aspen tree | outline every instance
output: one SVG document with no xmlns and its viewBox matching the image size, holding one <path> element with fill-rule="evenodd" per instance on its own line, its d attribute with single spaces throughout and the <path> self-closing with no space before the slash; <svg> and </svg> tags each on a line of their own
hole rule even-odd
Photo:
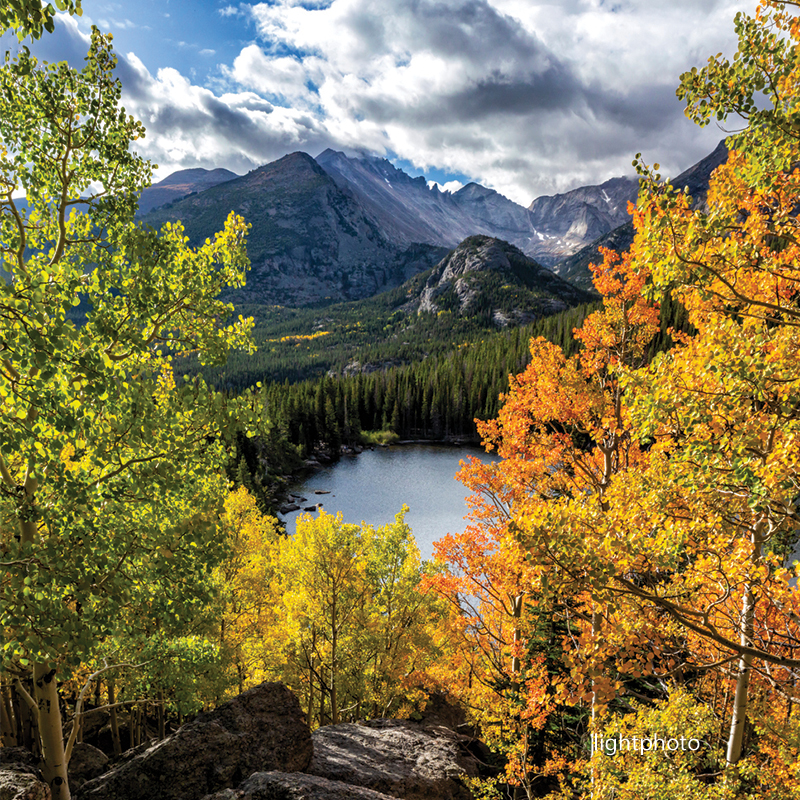
<svg viewBox="0 0 800 800">
<path fill-rule="evenodd" d="M 223 286 L 242 285 L 247 264 L 244 221 L 231 216 L 222 232 L 194 251 L 177 225 L 159 233 L 138 228 L 133 221 L 139 191 L 149 182 L 151 167 L 133 149 L 145 129 L 119 106 L 121 88 L 113 73 L 116 62 L 108 39 L 93 28 L 91 48 L 81 72 L 62 64 L 40 64 L 25 51 L 0 68 L 0 263 L 9 279 L 0 283 L 0 538 L 0 625 L 3 629 L 2 666 L 20 678 L 32 673 L 32 693 L 15 681 L 36 719 L 46 779 L 56 800 L 69 800 L 58 690 L 59 681 L 91 658 L 104 639 L 125 636 L 126 626 L 138 627 L 136 618 L 126 610 L 140 605 L 174 625 L 188 609 L 184 600 L 201 590 L 197 577 L 221 556 L 208 515 L 221 504 L 227 483 L 220 476 L 225 459 L 224 422 L 227 404 L 199 379 L 174 382 L 172 358 L 191 350 L 205 363 L 221 362 L 230 347 L 249 348 L 249 322 L 240 319 L 228 328 L 222 323 L 231 309 L 216 299 Z M 245 421 L 252 416 L 241 402 Z"/>
</svg>

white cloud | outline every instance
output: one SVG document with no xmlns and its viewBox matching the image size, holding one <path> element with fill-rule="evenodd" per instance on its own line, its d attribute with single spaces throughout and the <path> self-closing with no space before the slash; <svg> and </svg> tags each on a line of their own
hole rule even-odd
<svg viewBox="0 0 800 800">
<path fill-rule="evenodd" d="M 205 88 L 170 68 L 150 73 L 134 55 L 119 58 L 127 110 L 141 117 L 149 131 L 141 151 L 167 169 L 222 166 L 241 172 L 298 149 L 315 154 L 326 148 L 396 155 L 424 171 L 434 168 L 464 175 L 527 205 L 533 197 L 631 173 L 630 161 L 637 151 L 662 164 L 664 174 L 675 174 L 711 151 L 723 133 L 712 126 L 702 131 L 686 120 L 674 93 L 680 73 L 718 51 L 734 51 L 733 17 L 749 5 L 740 0 L 481 0 L 274 0 L 252 6 L 230 5 L 218 10 L 224 16 L 248 14 L 258 30 L 258 42 L 243 45 L 237 57 Z M 64 50 L 82 67 L 87 41 L 73 18 L 60 19 L 56 33 L 36 44 L 39 51 Z"/>
<path fill-rule="evenodd" d="M 259 92 L 258 78 L 284 58 L 270 53 L 291 51 L 309 74 L 315 97 L 298 90 L 288 98 L 317 108 L 320 120 L 331 133 L 351 147 L 394 153 L 422 169 L 437 167 L 466 174 L 525 204 L 533 197 L 630 172 L 631 157 L 640 150 L 675 173 L 712 149 L 722 134 L 715 130 L 700 131 L 685 119 L 674 93 L 680 72 L 733 45 L 732 17 L 747 5 L 739 0 L 621 0 L 613 4 L 597 0 L 415 0 L 404 4 L 389 0 L 337 0 L 321 5 L 286 0 L 251 6 L 263 49 L 249 44 L 227 76 Z"/>
<path fill-rule="evenodd" d="M 206 168 L 223 167 L 242 173 L 296 150 L 317 153 L 331 145 L 339 146 L 316 117 L 303 110 L 275 106 L 259 94 L 252 91 L 238 90 L 219 94 L 193 83 L 174 68 L 161 69 L 153 76 L 135 54 L 119 54 L 117 71 L 123 86 L 122 102 L 127 111 L 142 121 L 147 129 L 146 137 L 136 143 L 137 152 L 159 165 L 156 180 L 178 169 L 200 166 Z M 73 18 L 59 18 L 55 33 L 34 44 L 36 55 L 51 61 L 67 59 L 74 67 L 82 68 L 90 40 Z"/>
<path fill-rule="evenodd" d="M 247 45 L 234 60 L 232 68 L 223 68 L 226 76 L 239 85 L 268 96 L 280 96 L 291 102 L 314 103 L 314 95 L 307 85 L 312 79 L 309 62 L 314 59 L 307 59 L 305 63 L 297 57 L 288 56 L 280 57 L 268 57 L 257 45 Z"/>
<path fill-rule="evenodd" d="M 440 183 L 436 181 L 430 180 L 426 182 L 429 188 L 437 187 L 442 192 L 446 192 L 455 193 L 465 185 L 457 180 L 452 180 L 444 183 Z"/>
</svg>

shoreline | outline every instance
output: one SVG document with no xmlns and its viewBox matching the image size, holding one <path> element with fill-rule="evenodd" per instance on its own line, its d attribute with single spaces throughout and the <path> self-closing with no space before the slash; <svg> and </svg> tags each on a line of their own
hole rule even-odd
<svg viewBox="0 0 800 800">
<path fill-rule="evenodd" d="M 284 529 L 286 521 L 279 516 L 294 513 L 304 509 L 295 499 L 303 496 L 296 491 L 298 484 L 304 482 L 314 474 L 337 464 L 343 457 L 348 456 L 355 458 L 366 450 L 389 449 L 396 446 L 423 445 L 457 448 L 472 446 L 480 448 L 482 440 L 476 436 L 462 436 L 445 439 L 403 439 L 387 444 L 374 444 L 350 446 L 342 444 L 340 452 L 336 458 L 331 457 L 328 453 L 316 451 L 310 458 L 304 460 L 304 465 L 298 471 L 284 477 L 288 478 L 285 491 L 281 492 L 281 503 L 275 510 L 275 516 Z"/>
</svg>

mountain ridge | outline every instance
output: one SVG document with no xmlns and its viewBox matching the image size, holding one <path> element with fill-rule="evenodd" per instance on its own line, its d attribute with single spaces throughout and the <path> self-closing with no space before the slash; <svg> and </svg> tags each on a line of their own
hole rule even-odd
<svg viewBox="0 0 800 800">
<path fill-rule="evenodd" d="M 402 243 L 414 241 L 453 247 L 470 235 L 482 234 L 508 241 L 547 267 L 621 223 L 618 206 L 627 214 L 627 200 L 635 199 L 638 183 L 635 178 L 613 178 L 601 186 L 599 192 L 592 192 L 596 187 L 581 187 L 566 193 L 535 199 L 527 209 L 496 191 L 471 181 L 456 192 L 443 192 L 435 185 L 429 187 L 424 177 L 412 178 L 384 159 L 373 156 L 348 157 L 344 153 L 328 149 L 318 155 L 316 159 L 341 187 L 348 187 L 361 202 L 366 211 L 381 228 Z M 614 193 L 613 212 L 608 212 L 609 201 L 600 195 L 610 189 Z"/>
<path fill-rule="evenodd" d="M 601 246 L 620 253 L 630 248 L 634 238 L 633 221 L 628 221 L 623 224 L 601 235 L 592 242 L 564 259 L 553 267 L 553 271 L 561 277 L 586 290 L 593 291 L 592 275 L 589 267 L 589 263 L 598 263 L 602 261 Z M 709 181 L 714 169 L 727 160 L 728 149 L 724 138 L 711 153 L 670 181 L 678 191 L 685 189 L 692 198 L 693 207 L 704 208 Z"/>
<path fill-rule="evenodd" d="M 248 238 L 251 269 L 246 287 L 227 293 L 233 302 L 256 302 L 287 305 L 302 305 L 327 300 L 359 299 L 398 285 L 413 274 L 430 266 L 442 257 L 442 248 L 410 245 L 402 247 L 387 239 L 373 221 L 366 215 L 352 192 L 340 188 L 320 165 L 309 155 L 298 151 L 230 180 L 151 212 L 142 218 L 145 223 L 160 227 L 164 222 L 182 220 L 191 244 L 198 244 L 221 228 L 230 210 L 240 214 L 252 225 Z"/>
<path fill-rule="evenodd" d="M 424 177 L 412 177 L 383 158 L 365 155 L 352 157 L 328 148 L 315 159 L 299 150 L 233 179 L 226 171 L 189 170 L 174 174 L 157 186 L 176 192 L 204 182 L 220 180 L 212 186 L 181 197 L 142 216 L 144 222 L 155 225 L 182 219 L 191 243 L 196 245 L 219 230 L 232 209 L 252 224 L 247 246 L 252 265 L 247 287 L 230 293 L 229 297 L 239 303 L 264 303 L 296 306 L 364 298 L 399 285 L 412 276 L 436 264 L 446 252 L 471 236 L 480 235 L 508 242 L 528 257 L 591 290 L 590 261 L 599 259 L 597 245 L 607 242 L 616 249 L 629 245 L 632 234 L 627 208 L 638 192 L 637 178 L 612 178 L 596 186 L 584 186 L 565 193 L 537 198 L 526 208 L 477 183 L 470 183 L 455 192 L 441 191 L 436 184 L 429 186 Z M 678 176 L 694 193 L 701 192 L 720 157 L 720 148 Z"/>
<path fill-rule="evenodd" d="M 157 183 L 143 190 L 140 196 L 139 205 L 139 215 L 143 215 L 170 202 L 180 199 L 192 193 L 199 192 L 224 182 L 240 177 L 235 173 L 223 168 L 217 168 L 210 170 L 202 168 L 192 168 L 176 171 Z"/>
</svg>

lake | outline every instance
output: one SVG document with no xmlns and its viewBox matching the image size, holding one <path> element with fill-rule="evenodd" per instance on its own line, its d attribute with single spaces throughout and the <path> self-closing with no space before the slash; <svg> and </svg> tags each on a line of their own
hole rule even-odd
<svg viewBox="0 0 800 800">
<path fill-rule="evenodd" d="M 474 456 L 485 462 L 498 460 L 496 454 L 489 455 L 479 447 L 426 444 L 409 444 L 366 450 L 357 456 L 344 456 L 336 463 L 314 473 L 304 482 L 290 489 L 306 498 L 301 507 L 322 503 L 326 513 L 341 512 L 346 523 L 367 523 L 377 527 L 394 521 L 394 516 L 405 503 L 410 509 L 405 519 L 412 529 L 423 559 L 431 559 L 433 551 L 433 542 L 449 532 L 462 532 L 466 525 L 464 517 L 469 510 L 466 503 L 467 489 L 453 477 L 459 469 L 459 461 Z M 298 512 L 279 515 L 286 523 L 287 533 L 293 533 Z M 328 490 L 330 494 L 317 495 L 314 490 Z"/>
</svg>

